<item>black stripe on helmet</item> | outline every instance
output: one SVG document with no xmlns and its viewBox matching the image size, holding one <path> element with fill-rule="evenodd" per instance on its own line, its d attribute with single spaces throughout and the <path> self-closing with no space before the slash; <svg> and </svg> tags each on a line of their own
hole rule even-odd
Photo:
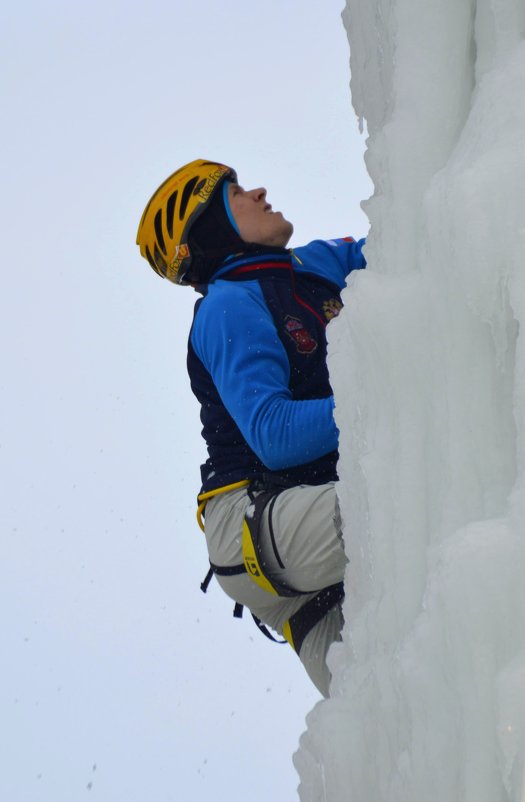
<svg viewBox="0 0 525 802">
<path fill-rule="evenodd" d="M 156 266 L 157 271 L 160 271 L 164 275 L 166 275 L 167 269 L 167 263 L 166 261 L 158 249 L 156 244 L 154 250 L 154 259 Z"/>
<path fill-rule="evenodd" d="M 146 246 L 146 257 L 150 265 L 155 271 L 156 272 L 158 272 L 158 269 L 152 256 L 148 246 Z"/>
<path fill-rule="evenodd" d="M 178 190 L 175 190 L 170 196 L 167 201 L 166 214 L 166 221 L 168 234 L 172 239 L 173 235 L 173 228 L 175 212 L 175 206 L 178 194 Z"/>
<path fill-rule="evenodd" d="M 180 222 L 184 220 L 186 209 L 192 193 L 199 179 L 198 177 L 194 177 L 186 184 L 182 193 L 181 201 L 179 211 L 179 216 Z"/>
<path fill-rule="evenodd" d="M 156 214 L 154 220 L 154 226 L 158 244 L 161 250 L 166 257 L 167 252 L 164 240 L 162 228 L 162 211 L 163 210 L 159 209 Z"/>
</svg>

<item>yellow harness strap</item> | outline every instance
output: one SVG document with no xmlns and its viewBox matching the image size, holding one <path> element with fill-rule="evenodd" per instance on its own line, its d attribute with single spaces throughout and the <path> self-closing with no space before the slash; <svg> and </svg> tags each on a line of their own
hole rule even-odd
<svg viewBox="0 0 525 802">
<path fill-rule="evenodd" d="M 241 480 L 241 481 L 217 488 L 207 492 L 203 493 L 198 496 L 197 521 L 200 528 L 204 533 L 204 523 L 202 517 L 204 511 L 207 503 L 210 499 L 220 494 L 245 487 L 246 487 L 250 484 L 250 480 Z"/>
<path fill-rule="evenodd" d="M 266 576 L 260 564 L 256 548 L 249 525 L 245 519 L 243 524 L 242 537 L 242 551 L 244 564 L 248 574 L 255 583 L 264 590 L 274 595 L 280 595 L 278 591 Z"/>
</svg>

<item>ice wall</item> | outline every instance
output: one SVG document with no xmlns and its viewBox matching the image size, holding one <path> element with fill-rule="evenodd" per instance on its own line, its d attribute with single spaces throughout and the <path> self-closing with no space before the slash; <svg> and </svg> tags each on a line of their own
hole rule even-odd
<svg viewBox="0 0 525 802">
<path fill-rule="evenodd" d="M 371 225 L 367 248 L 368 271 L 353 275 L 346 291 L 344 312 L 330 328 L 330 366 L 341 436 L 340 491 L 349 564 L 346 585 L 344 642 L 330 653 L 334 676 L 331 699 L 313 709 L 295 761 L 300 775 L 300 799 L 310 802 L 524 802 L 525 735 L 525 351 L 521 329 L 525 322 L 525 6 L 524 0 L 349 0 L 343 16 L 351 46 L 352 98 L 357 115 L 366 121 L 369 135 L 366 162 L 376 190 L 365 206 Z"/>
</svg>

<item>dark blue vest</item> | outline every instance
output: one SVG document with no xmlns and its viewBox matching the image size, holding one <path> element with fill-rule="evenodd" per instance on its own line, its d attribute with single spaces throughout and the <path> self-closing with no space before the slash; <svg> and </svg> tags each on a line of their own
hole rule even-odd
<svg viewBox="0 0 525 802">
<path fill-rule="evenodd" d="M 221 279 L 230 282 L 257 282 L 275 327 L 275 336 L 284 347 L 290 366 L 289 388 L 294 401 L 328 398 L 332 395 L 326 361 L 327 348 L 326 325 L 339 311 L 342 305 L 339 286 L 314 274 L 294 271 L 289 254 L 284 254 L 278 258 L 248 262 L 236 261 L 228 273 L 221 275 Z M 202 493 L 244 479 L 254 479 L 270 473 L 277 474 L 290 484 L 320 484 L 337 479 L 336 468 L 338 453 L 334 450 L 312 461 L 271 472 L 261 461 L 247 443 L 222 401 L 207 368 L 195 353 L 190 332 L 188 356 L 188 369 L 192 389 L 201 405 L 202 432 L 207 444 L 209 456 L 202 468 Z M 204 299 L 200 299 L 195 306 L 195 321 Z M 207 331 L 205 336 L 214 337 L 214 331 Z"/>
</svg>

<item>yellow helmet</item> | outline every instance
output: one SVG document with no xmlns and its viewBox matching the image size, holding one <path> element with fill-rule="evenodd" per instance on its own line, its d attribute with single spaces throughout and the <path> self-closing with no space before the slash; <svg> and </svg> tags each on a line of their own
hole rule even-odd
<svg viewBox="0 0 525 802">
<path fill-rule="evenodd" d="M 139 225 L 136 241 L 140 248 L 140 252 L 159 275 L 177 284 L 190 283 L 184 279 L 191 265 L 192 257 L 188 243 L 190 229 L 198 217 L 203 213 L 218 187 L 227 176 L 233 181 L 237 181 L 236 173 L 232 168 L 219 163 L 202 160 L 195 160 L 179 169 L 163 182 L 155 192 L 146 206 Z"/>
</svg>

